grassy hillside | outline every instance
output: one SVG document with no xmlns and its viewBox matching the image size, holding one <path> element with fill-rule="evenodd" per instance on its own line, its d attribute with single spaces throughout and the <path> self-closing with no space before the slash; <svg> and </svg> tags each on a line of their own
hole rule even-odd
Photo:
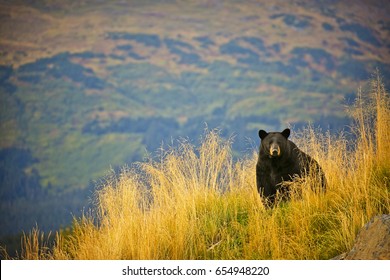
<svg viewBox="0 0 390 280">
<path fill-rule="evenodd" d="M 157 157 L 124 169 L 120 175 L 108 178 L 96 195 L 94 211 L 75 221 L 70 231 L 57 233 L 54 248 L 47 249 L 40 233 L 36 230 L 24 238 L 21 258 L 34 259 L 328 259 L 350 249 L 358 231 L 372 216 L 390 211 L 390 148 L 389 144 L 390 118 L 390 100 L 379 78 L 374 80 L 370 88 L 359 92 L 357 101 L 349 109 L 355 120 L 353 130 L 356 135 L 355 140 L 347 140 L 344 135 L 335 136 L 308 128 L 293 136 L 298 146 L 316 158 L 325 171 L 329 186 L 325 194 L 317 194 L 311 191 L 310 185 L 315 184 L 315 179 L 297 180 L 291 184 L 295 191 L 290 202 L 281 202 L 273 209 L 266 209 L 256 191 L 255 176 L 256 153 L 235 162 L 232 157 L 231 141 L 222 139 L 217 131 L 207 131 L 198 148 L 185 141 L 177 148 L 164 151 Z"/>
<path fill-rule="evenodd" d="M 221 2 L 197 1 L 61 1 L 54 0 L 31 1 L 0 1 L 0 211 L 6 214 L 0 222 L 0 236 L 30 229 L 37 221 L 45 230 L 56 229 L 70 222 L 71 215 L 79 212 L 86 204 L 95 182 L 109 171 L 142 159 L 146 156 L 182 137 L 196 141 L 206 127 L 222 129 L 221 136 L 225 138 L 235 135 L 231 150 L 235 157 L 241 157 L 255 145 L 258 129 L 279 130 L 289 125 L 299 128 L 310 123 L 334 131 L 349 124 L 350 119 L 342 107 L 355 99 L 355 89 L 365 82 L 377 67 L 386 79 L 390 74 L 388 13 L 390 6 L 378 1 L 274 1 L 225 1 Z M 64 198 L 55 210 L 49 201 L 57 201 Z"/>
</svg>

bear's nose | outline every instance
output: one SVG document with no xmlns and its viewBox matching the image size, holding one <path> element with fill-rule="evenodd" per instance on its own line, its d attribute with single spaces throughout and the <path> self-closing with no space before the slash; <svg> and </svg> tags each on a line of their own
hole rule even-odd
<svg viewBox="0 0 390 280">
<path fill-rule="evenodd" d="M 271 156 L 273 157 L 277 157 L 280 156 L 280 149 L 278 145 L 274 143 L 273 143 L 270 148 L 270 152 L 269 150 Z"/>
</svg>

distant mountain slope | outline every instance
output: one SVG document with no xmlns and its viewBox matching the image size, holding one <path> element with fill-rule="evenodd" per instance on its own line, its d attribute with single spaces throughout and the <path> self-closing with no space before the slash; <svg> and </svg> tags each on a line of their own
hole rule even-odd
<svg viewBox="0 0 390 280">
<path fill-rule="evenodd" d="M 357 89 L 377 68 L 385 78 L 390 76 L 389 3 L 380 1 L 271 1 L 188 1 L 46 1 L 0 1 L 0 99 L 3 108 L 0 112 L 0 166 L 1 202 L 5 212 L 14 213 L 18 198 L 30 200 L 37 196 L 71 193 L 85 189 L 109 170 L 143 158 L 147 151 L 154 152 L 164 143 L 169 145 L 173 139 L 188 137 L 193 141 L 198 140 L 206 125 L 211 128 L 220 127 L 224 136 L 236 135 L 234 148 L 237 155 L 243 154 L 257 145 L 257 129 L 277 130 L 290 124 L 297 127 L 312 121 L 324 128 L 339 128 L 348 123 L 343 107 L 343 102 L 352 100 Z M 3 228 L 16 227 L 9 215 Z M 32 225 L 34 216 L 17 229 Z M 12 174 L 21 174 L 21 178 Z"/>
</svg>

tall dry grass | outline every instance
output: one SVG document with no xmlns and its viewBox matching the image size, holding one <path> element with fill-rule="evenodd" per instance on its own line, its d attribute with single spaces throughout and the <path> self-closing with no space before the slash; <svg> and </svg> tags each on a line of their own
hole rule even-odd
<svg viewBox="0 0 390 280">
<path fill-rule="evenodd" d="M 31 246 L 31 252 L 25 252 L 24 258 L 48 257 L 56 259 L 328 259 L 350 249 L 358 231 L 372 216 L 390 211 L 390 149 L 389 145 L 390 117 L 389 99 L 380 80 L 376 78 L 369 92 L 360 90 L 354 107 L 349 109 L 356 122 L 352 127 L 356 136 L 349 140 L 343 135 L 334 136 L 309 128 L 292 136 L 299 147 L 316 158 L 326 173 L 328 188 L 326 194 L 317 194 L 310 190 L 316 178 L 295 181 L 291 186 L 298 190 L 289 202 L 282 202 L 273 209 L 265 209 L 256 190 L 255 175 L 257 151 L 247 158 L 236 161 L 232 159 L 231 142 L 220 138 L 217 131 L 211 131 L 206 134 L 200 146 L 196 147 L 184 141 L 179 147 L 163 152 L 158 160 L 153 159 L 124 170 L 119 177 L 112 177 L 96 194 L 96 207 L 95 212 L 75 221 L 71 233 L 67 235 L 58 234 L 51 256 L 33 254 L 38 250 Z"/>
</svg>

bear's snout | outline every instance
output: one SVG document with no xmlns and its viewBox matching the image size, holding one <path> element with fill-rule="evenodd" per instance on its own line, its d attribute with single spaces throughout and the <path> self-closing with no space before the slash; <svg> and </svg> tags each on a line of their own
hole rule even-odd
<svg viewBox="0 0 390 280">
<path fill-rule="evenodd" d="M 269 152 L 271 157 L 276 157 L 280 156 L 281 152 L 279 145 L 275 143 L 272 143 L 270 147 L 270 151 Z"/>
</svg>

